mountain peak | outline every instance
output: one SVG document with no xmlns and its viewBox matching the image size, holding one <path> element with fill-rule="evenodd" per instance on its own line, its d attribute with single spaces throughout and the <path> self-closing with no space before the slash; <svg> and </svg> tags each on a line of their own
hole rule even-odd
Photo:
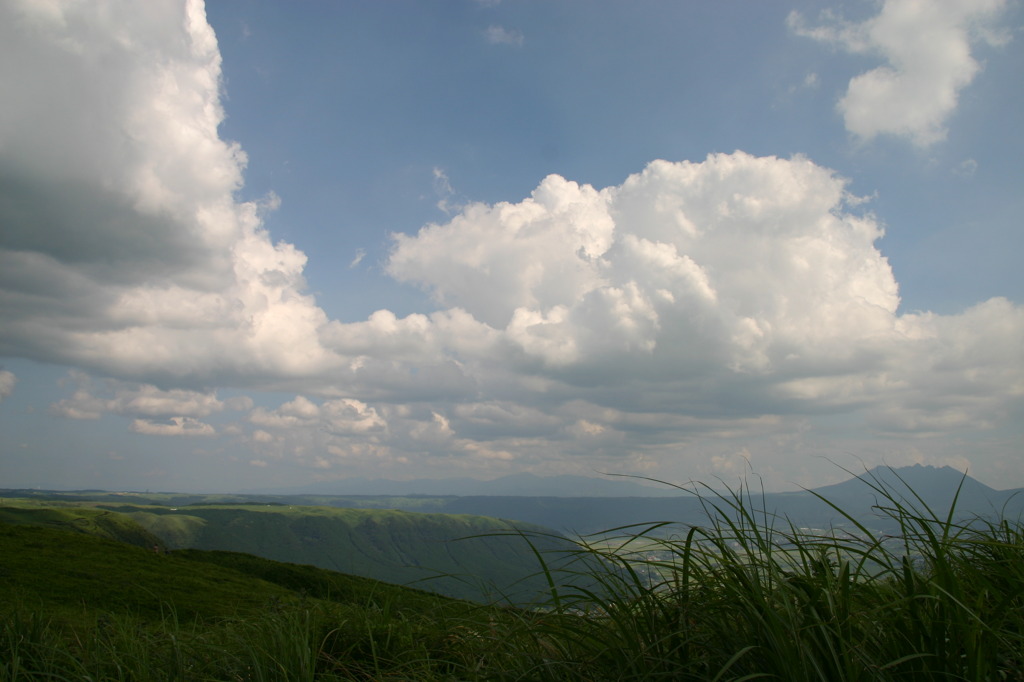
<svg viewBox="0 0 1024 682">
<path fill-rule="evenodd" d="M 962 484 L 963 490 L 981 490 L 991 493 L 993 489 L 969 476 L 966 471 L 960 471 L 948 465 L 943 466 L 925 465 L 919 463 L 910 466 L 898 467 L 878 466 L 857 477 L 860 480 L 907 487 L 917 491 L 920 486 L 928 487 L 937 486 L 950 487 L 954 490 Z"/>
<path fill-rule="evenodd" d="M 945 508 L 952 503 L 955 495 L 958 507 L 988 506 L 998 492 L 953 467 L 916 464 L 902 467 L 878 466 L 841 483 L 818 488 L 814 491 L 824 497 L 841 503 L 862 497 L 866 493 L 880 491 L 898 501 L 905 501 L 915 507 L 920 502 L 937 509 Z"/>
</svg>

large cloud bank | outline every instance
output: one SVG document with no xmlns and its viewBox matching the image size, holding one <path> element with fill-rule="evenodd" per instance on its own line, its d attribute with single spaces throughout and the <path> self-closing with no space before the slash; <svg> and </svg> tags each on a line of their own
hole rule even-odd
<svg viewBox="0 0 1024 682">
<path fill-rule="evenodd" d="M 460 463 L 517 461 L 517 465 L 550 465 L 577 454 L 628 462 L 634 470 L 689 451 L 724 472 L 749 459 L 753 441 L 784 451 L 813 418 L 842 417 L 873 433 L 941 434 L 997 426 L 1019 418 L 1024 390 L 1024 309 L 996 298 L 954 316 L 900 312 L 897 280 L 878 246 L 882 227 L 837 174 L 806 159 L 717 154 L 698 162 L 655 161 L 617 186 L 599 189 L 552 175 L 520 202 L 467 205 L 449 221 L 395 236 L 386 271 L 430 294 L 434 310 L 401 318 L 384 309 L 361 321 L 331 320 L 304 288 L 305 255 L 292 245 L 271 241 L 260 215 L 274 206 L 237 202 L 246 157 L 237 145 L 220 140 L 220 56 L 200 2 L 105 3 L 9 3 L 0 10 L 0 223 L 0 353 L 79 367 L 102 381 L 77 373 L 75 394 L 53 406 L 55 413 L 75 419 L 121 414 L 139 434 L 233 438 L 248 445 L 256 465 L 287 458 L 326 470 L 341 462 L 387 467 L 424 457 Z M 276 407 L 254 407 L 249 399 L 220 400 L 216 390 L 290 390 L 298 396 Z M 219 431 L 206 419 L 219 412 L 239 415 Z M 0 395 L 10 392 L 14 376 L 3 379 Z"/>
<path fill-rule="evenodd" d="M 1005 300 L 995 299 L 954 317 L 898 313 L 897 283 L 876 242 L 882 233 L 875 219 L 850 207 L 860 201 L 846 194 L 843 179 L 805 159 L 758 158 L 740 152 L 709 157 L 701 163 L 654 162 L 619 186 L 598 190 L 551 175 L 523 202 L 471 206 L 447 224 L 426 226 L 415 236 L 397 235 L 389 266 L 392 276 L 424 286 L 447 310 L 430 320 L 370 320 L 379 344 L 409 334 L 428 343 L 436 332 L 447 333 L 442 346 L 475 380 L 508 372 L 546 396 L 573 397 L 623 411 L 755 416 L 782 411 L 811 412 L 843 405 L 896 416 L 911 408 L 941 380 L 946 396 L 988 394 L 994 403 L 1021 392 L 1022 310 Z M 353 326 L 337 325 L 338 348 L 346 348 Z M 1004 367 L 995 374 L 985 373 L 985 366 Z"/>
<path fill-rule="evenodd" d="M 83 3 L 7 2 L 0 11 L 0 98 L 0 213 L 4 227 L 0 241 L 0 310 L 6 323 L 0 338 L 0 352 L 77 365 L 122 376 L 203 382 L 244 381 L 247 376 L 303 375 L 327 362 L 315 336 L 324 314 L 301 292 L 305 256 L 288 244 L 273 244 L 260 227 L 259 205 L 234 202 L 233 193 L 241 187 L 245 157 L 238 146 L 219 139 L 217 128 L 224 115 L 220 102 L 220 54 L 201 2 L 163 1 L 139 6 L 133 2 Z"/>
</svg>

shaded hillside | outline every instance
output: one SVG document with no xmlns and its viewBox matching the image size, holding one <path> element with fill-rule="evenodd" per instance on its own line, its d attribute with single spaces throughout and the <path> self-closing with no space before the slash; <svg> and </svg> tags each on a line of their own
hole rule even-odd
<svg viewBox="0 0 1024 682">
<path fill-rule="evenodd" d="M 593 533 L 635 523 L 662 522 L 703 523 L 706 519 L 699 499 L 692 495 L 668 498 L 573 498 L 551 497 L 491 497 L 477 496 L 454 498 L 445 507 L 445 512 L 475 514 L 486 513 L 497 517 L 552 527 L 564 532 L 582 534 Z"/>
<path fill-rule="evenodd" d="M 364 576 L 464 599 L 528 603 L 549 589 L 534 550 L 545 552 L 549 561 L 572 545 L 548 529 L 471 515 L 413 513 L 388 509 L 356 509 L 272 504 L 258 505 L 194 505 L 185 507 L 143 506 L 84 501 L 85 493 L 70 494 L 76 502 L 67 502 L 64 494 L 54 493 L 49 501 L 34 492 L 28 498 L 6 497 L 8 502 L 22 507 L 0 507 L 0 522 L 41 525 L 125 541 L 147 548 L 218 550 L 250 554 L 279 561 L 306 564 L 358 576 Z M 528 543 L 519 531 L 538 532 Z M 111 500 L 111 493 L 100 493 L 96 497 Z"/>
<path fill-rule="evenodd" d="M 284 564 L 247 555 L 192 550 L 163 554 L 82 533 L 26 524 L 0 524 L 0 679 L 9 680 L 293 680 L 443 679 L 462 653 L 452 650 L 460 632 L 486 628 L 504 616 L 500 611 L 426 592 L 307 566 Z M 463 656 L 474 661 L 480 654 L 474 649 Z"/>
<path fill-rule="evenodd" d="M 193 506 L 178 509 L 117 507 L 163 539 L 172 547 L 241 552 L 275 560 L 312 565 L 354 575 L 369 576 L 397 584 L 410 585 L 456 597 L 480 600 L 498 600 L 504 597 L 517 603 L 530 601 L 547 586 L 530 545 L 515 533 L 513 524 L 481 516 L 442 514 L 426 514 L 389 510 L 359 510 L 328 507 L 232 506 Z M 554 552 L 570 545 L 550 536 L 532 540 L 539 550 Z"/>
</svg>

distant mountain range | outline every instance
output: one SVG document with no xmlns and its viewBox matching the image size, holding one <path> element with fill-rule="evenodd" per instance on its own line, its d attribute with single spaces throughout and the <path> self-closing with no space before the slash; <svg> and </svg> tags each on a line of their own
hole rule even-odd
<svg viewBox="0 0 1024 682">
<path fill-rule="evenodd" d="M 670 487 L 658 488 L 627 479 L 596 479 L 574 476 L 545 478 L 524 474 L 488 481 L 366 481 L 357 487 L 360 492 L 344 494 L 338 491 L 349 488 L 327 483 L 310 487 L 314 492 L 291 491 L 287 496 L 299 504 L 322 504 L 344 507 L 387 508 L 454 514 L 471 514 L 541 525 L 564 532 L 586 534 L 634 524 L 665 522 L 685 525 L 706 523 L 708 502 L 727 509 L 732 499 L 728 494 L 716 498 L 712 491 L 700 490 L 700 497 Z M 956 497 L 956 519 L 1002 514 L 1013 519 L 1024 514 L 1024 490 L 995 490 L 952 468 L 916 465 L 902 468 L 876 467 L 844 482 L 807 491 L 762 494 L 752 490 L 746 501 L 748 507 L 762 510 L 784 523 L 817 528 L 853 526 L 851 522 L 824 500 L 830 501 L 850 516 L 872 528 L 890 531 L 897 525 L 879 508 L 893 505 L 884 493 L 909 507 L 944 517 Z"/>
<path fill-rule="evenodd" d="M 598 497 L 667 497 L 679 495 L 679 490 L 666 486 L 659 486 L 628 477 L 616 477 L 601 478 L 573 475 L 539 476 L 529 473 L 519 473 L 488 480 L 468 478 L 418 479 L 403 481 L 380 479 L 354 478 L 320 482 L 300 487 L 252 490 L 248 494 L 312 495 L 437 496 Z"/>
<path fill-rule="evenodd" d="M 884 507 L 893 507 L 893 500 L 926 516 L 945 517 L 955 500 L 955 519 L 1003 516 L 1017 518 L 1024 514 L 1024 490 L 994 490 L 952 468 L 916 465 L 902 468 L 877 467 L 842 483 L 807 491 L 762 494 L 754 490 L 744 495 L 746 508 L 762 510 L 781 523 L 813 528 L 852 527 L 853 523 L 828 503 L 832 503 L 852 518 L 873 529 L 895 531 L 897 523 L 885 514 Z M 450 513 L 470 513 L 534 523 L 573 533 L 591 533 L 628 525 L 661 522 L 686 525 L 707 523 L 709 503 L 726 510 L 735 499 L 729 493 L 716 498 L 716 494 L 702 489 L 700 496 L 682 494 L 675 489 L 675 496 L 662 498 L 630 498 L 502 497 L 464 496 L 450 500 L 435 510 Z"/>
<path fill-rule="evenodd" d="M 297 489 L 214 495 L 166 493 L 158 494 L 67 491 L 59 494 L 61 499 L 181 506 L 197 504 L 243 504 L 321 506 L 355 509 L 389 509 L 420 513 L 477 515 L 523 524 L 534 524 L 569 534 L 588 534 L 631 525 L 665 522 L 680 526 L 707 524 L 711 505 L 726 511 L 737 501 L 732 495 L 701 489 L 700 496 L 667 486 L 661 488 L 628 478 L 602 479 L 578 476 L 539 477 L 528 473 L 486 481 L 463 479 L 396 481 L 357 479 L 322 483 Z M 744 492 L 745 508 L 761 511 L 760 519 L 776 519 L 779 523 L 811 528 L 854 528 L 855 522 L 886 533 L 898 531 L 898 524 L 885 513 L 885 507 L 894 507 L 893 500 L 926 516 L 944 518 L 956 498 L 954 520 L 1001 516 L 1015 520 L 1024 516 L 1024 490 L 995 490 L 952 468 L 916 465 L 902 468 L 876 467 L 841 483 L 811 490 L 762 494 L 755 488 Z M 18 496 L 48 496 L 46 491 L 19 491 Z"/>
</svg>

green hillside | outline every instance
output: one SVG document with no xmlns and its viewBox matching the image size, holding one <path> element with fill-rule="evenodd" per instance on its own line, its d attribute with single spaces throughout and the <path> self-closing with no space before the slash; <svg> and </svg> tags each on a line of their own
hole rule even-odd
<svg viewBox="0 0 1024 682">
<path fill-rule="evenodd" d="M 897 525 L 898 534 L 876 533 L 848 517 L 857 534 L 779 525 L 739 494 L 731 498 L 709 498 L 708 505 L 720 505 L 709 524 L 666 539 L 635 527 L 591 545 L 581 541 L 572 579 L 560 586 L 554 572 L 549 600 L 531 609 L 485 606 L 364 578 L 232 552 L 190 549 L 163 553 L 95 536 L 81 529 L 132 528 L 132 519 L 66 507 L 3 513 L 17 523 L 0 523 L 0 681 L 29 680 L 241 682 L 411 680 L 427 682 L 666 680 L 804 680 L 901 682 L 905 680 L 1024 680 L 1024 530 L 1019 521 L 974 519 L 964 525 L 889 495 L 879 508 Z M 314 539 L 318 527 L 335 534 L 347 522 L 361 543 L 382 545 L 424 526 L 412 515 L 385 513 L 344 517 L 314 510 L 258 510 L 228 506 L 180 510 L 196 518 L 178 524 L 181 534 L 211 529 L 256 537 L 286 533 Z"/>
<path fill-rule="evenodd" d="M 287 562 L 309 564 L 348 574 L 367 576 L 398 584 L 411 585 L 455 597 L 492 601 L 506 597 L 517 602 L 528 601 L 546 588 L 546 580 L 535 575 L 538 568 L 533 551 L 509 523 L 480 516 L 414 513 L 391 510 L 362 510 L 325 507 L 289 507 L 273 505 L 203 505 L 176 509 L 152 507 L 145 508 L 117 507 L 172 547 L 239 552 Z M 548 538 L 536 541 L 547 551 L 570 547 L 567 543 Z"/>
<path fill-rule="evenodd" d="M 492 622 L 500 613 L 474 604 L 370 579 L 340 574 L 309 566 L 283 564 L 248 555 L 192 550 L 162 553 L 73 530 L 23 523 L 0 523 L 0 680 L 44 679 L 85 680 L 274 680 L 311 679 L 374 679 L 393 670 L 442 670 L 452 666 L 451 632 Z"/>
<path fill-rule="evenodd" d="M 0 508 L 0 522 L 34 524 L 92 534 L 148 548 L 215 550 L 249 554 L 284 562 L 304 564 L 482 602 L 529 603 L 550 590 L 546 578 L 538 573 L 535 549 L 552 555 L 573 545 L 537 526 L 517 527 L 508 522 L 481 516 L 419 513 L 380 509 L 353 509 L 272 504 L 197 504 L 185 506 L 111 504 L 112 494 L 101 495 L 102 502 L 88 501 L 86 493 L 54 496 L 48 500 L 40 496 L 4 499 L 9 506 Z M 528 542 L 517 533 L 521 530 L 541 533 Z"/>
<path fill-rule="evenodd" d="M 164 545 L 158 534 L 151 533 L 128 516 L 107 510 L 82 507 L 43 507 L 30 505 L 19 507 L 0 507 L 0 523 L 15 525 L 28 525 L 45 526 L 115 540 L 140 547 L 151 548 Z"/>
<path fill-rule="evenodd" d="M 158 554 L 152 550 L 78 532 L 27 524 L 15 525 L 0 524 L 0 574 L 3 578 L 2 600 L 7 607 L 16 603 L 39 604 L 70 617 L 97 610 L 133 614 L 146 619 L 159 619 L 167 606 L 173 606 L 181 617 L 207 619 L 257 612 L 270 599 L 285 600 L 294 597 L 289 590 L 245 575 L 174 555 Z"/>
<path fill-rule="evenodd" d="M 338 604 L 364 606 L 374 600 L 400 602 L 410 608 L 423 609 L 440 604 L 456 604 L 449 598 L 364 577 L 343 574 L 305 565 L 289 564 L 232 552 L 185 550 L 163 553 L 87 534 L 26 524 L 16 525 L 0 523 L 0 574 L 3 578 L 0 602 L 7 605 L 17 602 L 46 605 L 48 609 L 76 612 L 95 609 L 113 612 L 127 612 L 147 618 L 160 617 L 172 606 L 180 617 L 207 620 L 257 614 L 271 602 L 297 603 L 303 600 L 323 600 Z"/>
</svg>

